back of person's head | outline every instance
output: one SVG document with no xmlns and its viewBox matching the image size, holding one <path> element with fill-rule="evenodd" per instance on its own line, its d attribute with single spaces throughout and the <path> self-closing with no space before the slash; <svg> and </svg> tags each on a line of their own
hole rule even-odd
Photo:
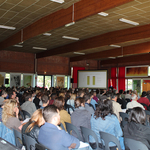
<svg viewBox="0 0 150 150">
<path fill-rule="evenodd" d="M 97 108 L 96 107 L 95 115 L 94 113 L 95 118 L 99 118 L 100 116 L 104 121 L 105 119 L 105 117 L 109 114 L 113 114 L 112 101 L 108 99 L 107 100 L 101 101 L 100 102 Z"/>
<path fill-rule="evenodd" d="M 75 101 L 75 108 L 80 108 L 78 107 L 84 106 L 85 102 L 85 99 L 80 97 L 81 98 L 77 98 Z"/>
<path fill-rule="evenodd" d="M 78 92 L 78 96 L 81 97 L 84 95 L 84 91 L 83 90 L 79 90 Z"/>
<path fill-rule="evenodd" d="M 10 100 L 6 100 L 3 106 L 2 115 L 2 120 L 5 125 L 7 121 L 8 119 L 8 118 L 12 117 L 16 117 L 14 111 L 15 107 L 17 107 L 17 101 L 13 99 L 8 99 Z"/>
<path fill-rule="evenodd" d="M 61 97 L 65 98 L 65 92 L 61 92 L 60 94 L 59 92 L 59 97 Z"/>
<path fill-rule="evenodd" d="M 150 89 L 148 92 L 147 90 L 147 95 L 150 95 Z"/>
<path fill-rule="evenodd" d="M 52 93 L 51 95 L 51 99 L 54 100 L 57 96 L 57 94 L 56 93 Z"/>
<path fill-rule="evenodd" d="M 122 94 L 118 93 L 116 94 L 118 99 L 119 99 L 121 95 Z"/>
<path fill-rule="evenodd" d="M 32 93 L 27 93 L 25 97 L 25 101 L 30 101 L 28 100 L 32 98 Z"/>
<path fill-rule="evenodd" d="M 43 116 L 45 121 L 51 123 L 52 120 L 54 116 L 58 115 L 58 111 L 57 107 L 53 105 L 48 105 L 50 106 L 46 106 L 43 110 Z"/>
<path fill-rule="evenodd" d="M 137 99 L 137 95 L 135 94 L 133 94 L 131 98 L 133 100 L 131 101 L 136 101 Z"/>
<path fill-rule="evenodd" d="M 119 93 L 122 94 L 123 92 L 122 88 L 120 91 L 119 89 Z"/>
<path fill-rule="evenodd" d="M 146 119 L 146 115 L 145 111 L 141 108 L 140 107 L 136 107 L 132 109 L 129 115 L 129 117 L 128 121 L 131 122 L 132 121 L 139 124 L 143 124 L 144 126 Z"/>
<path fill-rule="evenodd" d="M 111 99 L 115 99 L 117 96 L 117 94 L 112 94 L 111 97 Z"/>
<path fill-rule="evenodd" d="M 44 124 L 44 120 L 42 112 L 42 109 L 39 109 L 35 111 L 32 115 L 30 120 L 31 124 L 29 125 L 25 131 L 26 132 L 30 132 L 36 124 L 37 125 L 39 126 L 39 127 Z"/>
<path fill-rule="evenodd" d="M 7 95 L 7 93 L 4 89 L 1 94 L 1 96 Z"/>
<path fill-rule="evenodd" d="M 49 100 L 48 96 L 44 94 L 41 98 L 42 102 L 42 103 L 47 104 Z"/>
<path fill-rule="evenodd" d="M 70 100 L 71 99 L 75 100 L 76 98 L 76 94 L 71 94 Z"/>
<path fill-rule="evenodd" d="M 91 94 L 85 94 L 83 98 L 85 99 L 85 101 L 86 103 L 89 99 L 90 101 Z"/>
<path fill-rule="evenodd" d="M 61 97 L 57 97 L 54 101 L 54 104 L 57 108 L 59 111 L 64 109 L 64 103 L 65 105 L 64 97 L 60 96 Z"/>
<path fill-rule="evenodd" d="M 129 94 L 129 90 L 127 90 L 127 94 Z"/>
<path fill-rule="evenodd" d="M 142 95 L 141 97 L 145 97 L 147 95 L 145 90 L 144 92 L 143 90 Z"/>
<path fill-rule="evenodd" d="M 42 92 L 38 92 L 36 96 L 38 98 L 40 98 L 42 96 Z"/>
</svg>

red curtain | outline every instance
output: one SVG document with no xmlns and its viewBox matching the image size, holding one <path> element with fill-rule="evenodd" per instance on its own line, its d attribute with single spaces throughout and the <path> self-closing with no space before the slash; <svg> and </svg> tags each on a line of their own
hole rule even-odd
<svg viewBox="0 0 150 150">
<path fill-rule="evenodd" d="M 119 67 L 118 80 L 118 90 L 122 90 L 120 89 L 125 90 L 125 67 Z"/>
<path fill-rule="evenodd" d="M 113 89 L 114 87 L 116 90 L 116 67 L 112 68 L 111 69 L 111 77 Z"/>
<path fill-rule="evenodd" d="M 78 75 L 78 70 L 85 70 L 85 67 L 73 67 L 73 77 L 74 83 L 73 84 L 73 88 L 77 88 L 77 83 L 78 77 L 77 79 Z"/>
</svg>

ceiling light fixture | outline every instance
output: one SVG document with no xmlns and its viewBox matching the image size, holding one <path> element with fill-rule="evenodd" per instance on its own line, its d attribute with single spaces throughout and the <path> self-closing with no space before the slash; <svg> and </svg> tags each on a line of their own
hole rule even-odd
<svg viewBox="0 0 150 150">
<path fill-rule="evenodd" d="M 138 25 L 140 24 L 137 22 L 132 21 L 127 19 L 122 18 L 120 19 L 119 20 L 119 21 L 127 23 L 133 25 L 137 26 Z"/>
<path fill-rule="evenodd" d="M 23 47 L 23 45 L 12 45 L 15 47 Z"/>
<path fill-rule="evenodd" d="M 65 25 L 65 27 L 67 27 L 75 24 L 74 17 L 74 4 L 73 4 L 72 17 L 72 22 Z"/>
<path fill-rule="evenodd" d="M 51 1 L 59 3 L 62 3 L 60 4 L 64 3 L 64 0 L 51 0 Z"/>
<path fill-rule="evenodd" d="M 107 57 L 111 59 L 115 59 L 117 57 Z"/>
<path fill-rule="evenodd" d="M 108 46 L 120 48 L 122 46 L 118 45 L 117 45 L 112 44 Z"/>
<path fill-rule="evenodd" d="M 47 36 L 51 36 L 51 33 L 43 33 L 43 35 Z"/>
<path fill-rule="evenodd" d="M 8 26 L 2 25 L 0 25 L 0 28 L 6 29 L 15 30 L 17 28 L 15 27 Z"/>
<path fill-rule="evenodd" d="M 100 14 L 98 15 L 104 16 L 108 16 L 110 14 L 103 12 L 101 12 L 97 14 Z"/>
<path fill-rule="evenodd" d="M 74 40 L 79 40 L 79 38 L 72 37 L 66 36 L 62 36 L 62 38 Z"/>
<path fill-rule="evenodd" d="M 34 49 L 43 50 L 47 50 L 47 48 L 35 47 L 32 48 Z"/>
<path fill-rule="evenodd" d="M 85 53 L 75 52 L 73 52 L 74 54 L 85 55 Z"/>
</svg>

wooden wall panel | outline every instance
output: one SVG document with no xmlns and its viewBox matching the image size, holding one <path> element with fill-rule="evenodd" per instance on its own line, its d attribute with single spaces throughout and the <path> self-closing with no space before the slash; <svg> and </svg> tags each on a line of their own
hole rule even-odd
<svg viewBox="0 0 150 150">
<path fill-rule="evenodd" d="M 65 57 L 55 56 L 50 56 L 52 57 L 48 57 L 37 59 L 37 74 L 53 75 L 59 74 L 62 75 L 69 75 L 70 73 L 69 58 Z M 47 73 L 44 73 L 45 72 Z"/>
<path fill-rule="evenodd" d="M 11 72 L 28 73 L 34 73 L 34 59 L 35 55 L 30 53 L 15 52 L 9 51 L 1 51 L 0 54 L 0 72 Z"/>
</svg>

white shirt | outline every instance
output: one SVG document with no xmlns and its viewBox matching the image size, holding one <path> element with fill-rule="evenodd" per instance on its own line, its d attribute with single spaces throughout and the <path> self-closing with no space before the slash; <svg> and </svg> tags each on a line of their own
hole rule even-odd
<svg viewBox="0 0 150 150">
<path fill-rule="evenodd" d="M 136 101 L 133 101 L 128 103 L 126 109 L 128 109 L 126 110 L 131 109 L 135 107 L 140 107 L 145 110 L 146 109 L 142 106 L 144 105 L 142 105 Z"/>
</svg>

